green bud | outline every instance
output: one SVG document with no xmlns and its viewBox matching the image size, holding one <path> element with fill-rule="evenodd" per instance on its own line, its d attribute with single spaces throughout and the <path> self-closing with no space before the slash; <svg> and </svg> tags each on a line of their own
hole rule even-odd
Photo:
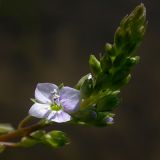
<svg viewBox="0 0 160 160">
<path fill-rule="evenodd" d="M 23 137 L 20 142 L 19 145 L 23 147 L 31 147 L 39 143 L 39 141 L 35 139 L 33 139 L 29 137 Z"/>
<path fill-rule="evenodd" d="M 38 139 L 42 139 L 43 137 L 46 133 L 44 130 L 38 130 L 36 131 L 31 133 L 30 136 L 33 138 Z"/>
<path fill-rule="evenodd" d="M 108 52 L 112 50 L 112 44 L 108 43 L 106 43 L 105 47 L 105 51 Z"/>
<path fill-rule="evenodd" d="M 127 57 L 127 58 L 122 55 L 118 55 L 120 56 L 117 56 L 113 64 L 114 68 L 116 68 L 116 70 L 121 69 L 119 68 L 125 69 L 123 70 L 129 69 L 133 66 L 139 63 L 140 59 L 140 57 L 139 56 L 131 57 Z"/>
<path fill-rule="evenodd" d="M 5 123 L 7 124 L 3 123 L 5 124 L 0 124 L 0 134 L 5 134 L 5 133 L 13 131 L 15 129 L 10 125 L 12 124 Z"/>
<path fill-rule="evenodd" d="M 106 55 L 104 55 L 101 60 L 100 62 L 101 64 L 102 70 L 104 73 L 108 73 L 110 68 L 112 67 L 112 58 L 110 56 Z"/>
<path fill-rule="evenodd" d="M 43 143 L 50 146 L 51 147 L 52 147 L 56 148 L 61 147 L 67 144 L 69 144 L 69 140 L 66 136 L 64 132 L 58 131 L 52 131 L 46 134 L 45 135 L 43 139 Z"/>
<path fill-rule="evenodd" d="M 118 95 L 116 95 L 110 94 L 112 95 L 107 95 L 98 101 L 97 106 L 97 111 L 104 112 L 109 111 L 113 111 L 113 109 L 115 109 L 120 103 L 120 101 L 118 97 L 116 96 Z"/>
<path fill-rule="evenodd" d="M 98 92 L 98 91 L 103 90 L 104 90 L 111 87 L 112 82 L 112 78 L 111 74 L 107 73 L 102 73 L 97 77 L 96 82 L 96 86 L 95 84 L 94 90 Z"/>
<path fill-rule="evenodd" d="M 97 117 L 96 121 L 94 121 L 93 125 L 97 126 L 98 127 L 104 127 L 108 125 L 106 121 L 106 120 L 108 117 L 112 117 L 115 115 L 113 113 L 107 112 L 97 112 Z"/>
<path fill-rule="evenodd" d="M 115 83 L 112 84 L 112 88 L 114 89 L 118 89 L 123 87 L 123 86 L 128 84 L 131 78 L 131 74 L 128 75 L 123 79 L 120 80 Z"/>
<path fill-rule="evenodd" d="M 114 83 L 116 83 L 114 84 L 118 83 L 124 79 L 130 74 L 130 70 L 128 68 L 124 69 L 126 68 L 121 68 L 115 72 L 113 76 L 113 80 L 112 78 L 113 82 Z"/>
<path fill-rule="evenodd" d="M 84 82 L 80 89 L 81 97 L 84 98 L 89 97 L 92 93 L 94 88 L 94 84 L 92 75 L 91 74 L 87 76 L 89 77 L 84 81 Z"/>
<path fill-rule="evenodd" d="M 125 55 L 119 55 L 117 56 L 116 56 L 114 61 L 113 64 L 114 68 L 118 68 L 122 66 L 125 61 L 126 57 L 125 59 Z"/>
<path fill-rule="evenodd" d="M 114 56 L 115 55 L 114 48 L 112 45 L 113 44 L 107 43 L 106 44 L 104 50 L 105 50 L 105 54 L 108 54 L 110 56 Z"/>
<path fill-rule="evenodd" d="M 93 110 L 93 106 L 92 106 L 88 108 L 80 111 L 75 114 L 74 113 L 73 119 L 76 123 L 81 124 L 91 123 L 96 120 L 97 116 L 96 112 Z"/>
<path fill-rule="evenodd" d="M 101 72 L 101 68 L 100 63 L 94 55 L 90 55 L 89 61 L 89 65 L 91 70 L 94 75 L 95 76 L 96 76 Z"/>
<path fill-rule="evenodd" d="M 134 56 L 136 57 L 128 57 L 126 60 L 125 64 L 124 65 L 129 68 L 139 63 L 140 59 L 140 57 L 138 56 Z"/>
<path fill-rule="evenodd" d="M 90 73 L 84 76 L 80 79 L 75 87 L 76 89 L 80 90 L 80 89 L 85 81 L 89 78 L 87 77 L 91 75 Z"/>
<path fill-rule="evenodd" d="M 146 29 L 146 10 L 143 4 L 137 6 L 130 15 L 126 16 L 121 22 L 120 25 L 117 30 L 115 34 L 114 40 L 114 44 L 116 49 L 116 54 L 120 54 L 131 55 L 139 45 L 139 44 L 142 40 Z"/>
<path fill-rule="evenodd" d="M 23 147 L 31 147 L 37 144 L 42 143 L 42 140 L 44 136 L 46 133 L 46 132 L 42 130 L 38 130 L 34 132 L 33 132 L 27 137 L 23 137 L 21 140 L 19 145 Z"/>
</svg>

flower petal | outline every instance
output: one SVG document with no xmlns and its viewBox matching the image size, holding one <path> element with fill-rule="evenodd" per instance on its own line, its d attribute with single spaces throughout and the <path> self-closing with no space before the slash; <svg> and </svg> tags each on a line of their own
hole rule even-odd
<svg viewBox="0 0 160 160">
<path fill-rule="evenodd" d="M 60 91 L 60 101 L 63 107 L 64 111 L 71 113 L 75 112 L 79 108 L 80 100 L 80 91 L 77 90 L 69 87 L 63 87 Z"/>
<path fill-rule="evenodd" d="M 52 101 L 52 95 L 55 89 L 57 90 L 58 88 L 55 84 L 47 83 L 38 83 L 35 91 L 35 96 L 36 100 L 37 100 L 42 103 L 51 103 Z"/>
<path fill-rule="evenodd" d="M 34 117 L 41 118 L 45 118 L 49 116 L 47 115 L 51 114 L 49 113 L 53 111 L 50 110 L 50 105 L 48 104 L 44 104 L 37 103 L 33 104 L 29 111 L 29 114 Z"/>
<path fill-rule="evenodd" d="M 48 117 L 46 118 L 50 121 L 53 121 L 59 123 L 61 123 L 66 122 L 71 120 L 71 116 L 67 113 L 61 110 L 62 111 L 52 111 Z"/>
</svg>

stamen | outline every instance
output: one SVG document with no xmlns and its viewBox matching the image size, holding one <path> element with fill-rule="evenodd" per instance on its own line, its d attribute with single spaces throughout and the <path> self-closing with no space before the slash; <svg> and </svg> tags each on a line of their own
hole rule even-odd
<svg viewBox="0 0 160 160">
<path fill-rule="evenodd" d="M 52 96 L 54 102 L 56 100 L 60 97 L 56 89 L 54 89 L 53 92 L 51 92 L 53 96 L 53 98 Z"/>
</svg>

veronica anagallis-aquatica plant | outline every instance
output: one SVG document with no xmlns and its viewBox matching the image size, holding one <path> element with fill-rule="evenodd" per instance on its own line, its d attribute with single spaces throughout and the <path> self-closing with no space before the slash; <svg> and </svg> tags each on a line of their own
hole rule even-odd
<svg viewBox="0 0 160 160">
<path fill-rule="evenodd" d="M 69 139 L 64 132 L 56 130 L 46 131 L 46 127 L 54 125 L 54 123 L 64 123 L 68 124 L 73 123 L 79 125 L 90 125 L 98 127 L 103 127 L 111 125 L 114 123 L 114 115 L 113 111 L 119 106 L 120 100 L 120 92 L 123 86 L 127 85 L 131 78 L 131 69 L 138 63 L 140 58 L 136 55 L 136 51 L 140 44 L 145 34 L 147 24 L 146 17 L 146 9 L 142 3 L 131 12 L 131 14 L 124 17 L 115 33 L 113 44 L 106 43 L 103 53 L 98 59 L 94 55 L 90 55 L 89 62 L 90 72 L 81 78 L 74 88 L 68 87 L 62 84 L 58 86 L 52 83 L 38 83 L 35 92 L 35 97 L 33 100 L 33 104 L 29 109 L 29 115 L 20 122 L 17 128 L 12 127 L 10 124 L 0 124 L 0 152 L 4 151 L 6 148 L 29 147 L 40 143 L 55 148 L 63 146 L 69 143 Z M 37 118 L 37 122 L 33 124 L 31 120 Z"/>
</svg>

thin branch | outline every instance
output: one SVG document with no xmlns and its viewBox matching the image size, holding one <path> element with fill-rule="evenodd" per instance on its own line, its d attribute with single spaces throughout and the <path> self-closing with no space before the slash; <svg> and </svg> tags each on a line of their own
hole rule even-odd
<svg viewBox="0 0 160 160">
<path fill-rule="evenodd" d="M 28 115 L 29 116 L 25 117 L 20 123 L 19 122 L 18 129 L 25 127 L 30 120 L 32 120 L 32 117 Z"/>
<path fill-rule="evenodd" d="M 19 143 L 5 142 L 0 142 L 0 144 L 1 146 L 15 148 L 20 147 Z"/>
<path fill-rule="evenodd" d="M 16 130 L 11 132 L 4 135 L 1 135 L 0 137 L 0 141 L 7 141 L 12 140 L 16 138 L 20 138 L 24 136 L 27 136 L 31 133 L 35 131 L 43 128 L 49 125 L 51 125 L 51 123 L 44 123 L 40 122 L 38 123 L 24 128 L 20 128 Z"/>
</svg>

